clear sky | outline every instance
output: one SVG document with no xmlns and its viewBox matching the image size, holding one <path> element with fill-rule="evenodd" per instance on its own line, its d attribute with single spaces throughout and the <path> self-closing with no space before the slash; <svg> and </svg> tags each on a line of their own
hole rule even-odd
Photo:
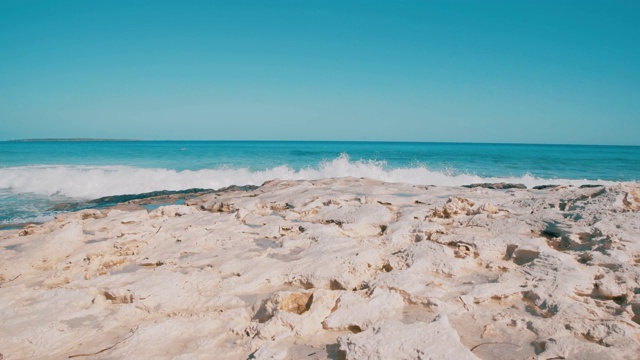
<svg viewBox="0 0 640 360">
<path fill-rule="evenodd" d="M 0 140 L 23 138 L 76 137 L 156 139 L 285 140 L 365 140 L 617 144 L 640 145 L 640 1 L 426 1 L 127 1 L 1 0 L 0 5 Z"/>
</svg>

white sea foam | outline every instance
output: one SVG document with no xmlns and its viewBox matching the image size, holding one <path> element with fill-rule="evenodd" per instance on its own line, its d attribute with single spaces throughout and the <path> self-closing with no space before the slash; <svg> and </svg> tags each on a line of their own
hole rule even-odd
<svg viewBox="0 0 640 360">
<path fill-rule="evenodd" d="M 384 163 L 371 161 L 351 161 L 345 154 L 333 160 L 321 163 L 317 167 L 295 170 L 287 166 L 280 166 L 261 171 L 251 171 L 245 168 L 235 169 L 230 168 L 176 171 L 168 169 L 146 168 L 139 168 L 124 166 L 97 166 L 39 165 L 18 167 L 0 168 L 0 188 L 9 189 L 14 193 L 31 193 L 45 195 L 61 195 L 74 198 L 94 198 L 111 195 L 142 193 L 159 190 L 181 190 L 191 188 L 210 188 L 215 189 L 233 185 L 259 185 L 271 179 L 308 180 L 337 177 L 365 177 L 384 181 L 426 185 L 453 186 L 485 182 L 502 182 L 521 183 L 529 187 L 546 184 L 573 185 L 581 185 L 586 183 L 613 184 L 609 181 L 554 179 L 543 179 L 528 175 L 520 177 L 484 177 L 468 174 L 454 174 L 429 170 L 423 166 L 404 168 L 386 169 Z"/>
<path fill-rule="evenodd" d="M 34 215 L 32 216 L 27 215 L 23 216 L 14 217 L 9 219 L 0 220 L 0 225 L 22 224 L 29 223 L 43 223 L 54 219 L 56 217 L 53 215 Z"/>
</svg>

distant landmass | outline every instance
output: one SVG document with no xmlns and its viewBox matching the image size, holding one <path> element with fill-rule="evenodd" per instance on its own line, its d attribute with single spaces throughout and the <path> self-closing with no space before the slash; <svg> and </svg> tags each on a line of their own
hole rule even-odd
<svg viewBox="0 0 640 360">
<path fill-rule="evenodd" d="M 91 138 L 38 138 L 34 139 L 25 139 L 7 140 L 10 142 L 100 142 L 121 141 L 142 141 L 135 139 L 113 139 Z"/>
</svg>

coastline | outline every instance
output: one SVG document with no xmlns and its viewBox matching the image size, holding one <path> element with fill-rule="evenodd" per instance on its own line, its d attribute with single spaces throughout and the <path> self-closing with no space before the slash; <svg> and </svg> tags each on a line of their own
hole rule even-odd
<svg viewBox="0 0 640 360">
<path fill-rule="evenodd" d="M 63 357 L 95 352 L 117 343 L 103 354 L 110 357 L 199 356 L 221 353 L 233 359 L 302 358 L 363 358 L 373 353 L 390 355 L 426 353 L 445 358 L 631 358 L 640 351 L 640 190 L 638 183 L 583 188 L 562 186 L 538 189 L 497 189 L 407 185 L 356 178 L 341 178 L 310 181 L 270 181 L 255 189 L 235 189 L 197 196 L 179 205 L 160 206 L 154 209 L 120 208 L 88 209 L 59 215 L 56 220 L 19 229 L 0 229 L 0 312 L 4 321 L 0 335 L 0 351 L 5 359 Z"/>
<path fill-rule="evenodd" d="M 39 225 L 52 220 L 56 217 L 66 213 L 92 209 L 99 210 L 110 210 L 114 209 L 130 211 L 143 210 L 151 211 L 161 206 L 181 205 L 190 199 L 208 194 L 218 194 L 231 191 L 250 191 L 256 189 L 260 186 L 250 185 L 232 185 L 217 189 L 192 188 L 183 190 L 164 190 L 133 194 L 123 194 L 100 197 L 95 199 L 79 200 L 73 200 L 54 204 L 47 211 L 55 212 L 50 220 L 0 223 L 0 230 L 7 229 L 21 229 L 33 225 Z M 513 183 L 497 182 L 499 183 L 476 183 L 459 186 L 463 188 L 481 188 L 497 190 L 522 189 L 529 189 L 525 184 Z M 553 184 L 532 186 L 531 190 L 541 190 L 558 188 L 564 185 Z M 563 186 L 569 188 L 595 188 L 607 186 L 602 184 L 585 184 L 576 186 L 572 185 Z M 625 182 L 620 184 L 633 184 L 633 182 Z"/>
</svg>

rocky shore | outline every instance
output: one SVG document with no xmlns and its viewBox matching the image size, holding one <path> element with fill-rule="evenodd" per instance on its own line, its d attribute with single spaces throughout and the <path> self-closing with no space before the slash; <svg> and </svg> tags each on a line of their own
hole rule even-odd
<svg viewBox="0 0 640 360">
<path fill-rule="evenodd" d="M 345 178 L 314 181 L 271 181 L 262 186 L 201 195 L 180 204 L 148 209 L 88 209 L 61 215 L 54 221 L 21 229 L 0 230 L 0 359 L 102 358 L 261 359 L 637 359 L 640 353 L 640 185 L 626 184 L 578 188 L 558 186 L 527 190 L 516 187 L 430 187 L 386 183 L 365 179 Z"/>
</svg>

